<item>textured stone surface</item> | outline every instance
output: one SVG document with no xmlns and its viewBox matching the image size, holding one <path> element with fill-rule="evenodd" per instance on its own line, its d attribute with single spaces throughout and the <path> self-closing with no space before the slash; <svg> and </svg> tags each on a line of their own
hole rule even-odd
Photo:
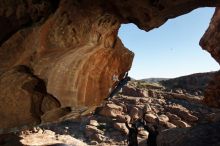
<svg viewBox="0 0 220 146">
<path fill-rule="evenodd" d="M 220 145 L 220 137 L 219 133 L 220 127 L 220 123 L 213 123 L 211 124 L 204 124 L 200 125 L 190 128 L 177 128 L 166 130 L 160 133 L 157 139 L 157 145 L 160 146 L 165 146 L 163 145 L 170 146 L 191 146 L 192 144 L 195 145 L 204 146 L 208 145 L 211 146 L 215 146 Z"/>
<path fill-rule="evenodd" d="M 143 113 L 142 109 L 136 107 L 132 107 L 129 114 L 130 115 L 132 120 L 134 121 L 138 119 L 141 119 L 143 117 Z"/>
<path fill-rule="evenodd" d="M 199 117 L 199 119 L 189 124 L 193 128 L 204 123 L 212 124 L 210 123 L 220 121 L 220 109 L 212 108 L 207 106 L 200 103 L 193 103 L 188 100 L 182 99 L 177 98 L 172 101 L 170 97 L 165 96 L 161 99 L 164 104 L 158 104 L 157 98 L 149 97 L 144 97 L 152 102 L 147 104 L 145 103 L 129 102 L 133 98 L 119 94 L 108 100 L 107 103 L 116 104 L 123 103 L 124 107 L 129 110 L 124 110 L 122 115 L 117 115 L 117 117 L 108 117 L 100 115 L 98 111 L 101 108 L 105 108 L 108 104 L 102 104 L 102 107 L 99 107 L 93 115 L 87 116 L 77 120 L 69 120 L 57 123 L 53 123 L 42 126 L 42 129 L 50 129 L 58 134 L 65 134 L 70 135 L 82 140 L 88 144 L 93 145 L 127 145 L 128 135 L 125 134 L 121 128 L 117 128 L 115 124 L 118 123 L 123 127 L 124 123 L 128 122 L 129 126 L 137 126 L 138 130 L 138 141 L 140 146 L 142 145 L 144 146 L 149 145 L 150 141 L 153 141 L 152 137 L 154 135 L 153 130 L 158 129 L 159 133 L 163 133 L 166 128 L 168 130 L 172 128 L 179 129 L 176 127 L 184 127 L 188 126 L 188 122 L 174 114 L 167 112 L 165 107 L 168 105 L 182 105 L 192 113 Z M 130 110 L 133 107 L 138 107 L 139 109 L 144 111 L 144 107 L 148 109 L 145 113 L 152 113 L 157 114 L 154 112 L 156 108 L 159 119 L 160 120 L 156 119 L 157 122 L 150 123 L 141 119 L 135 121 L 129 120 L 131 115 Z M 168 143 L 175 145 L 178 139 L 182 139 L 181 131 L 185 131 L 185 128 L 181 128 L 180 130 L 173 133 L 173 135 L 168 134 L 167 136 L 165 133 L 163 142 Z M 216 140 L 208 141 L 205 136 L 209 137 L 209 133 L 219 132 L 214 128 L 204 130 L 204 136 L 207 142 L 210 142 L 206 145 L 215 145 L 218 140 L 218 137 Z M 194 133 L 187 135 L 189 140 L 195 138 L 200 132 L 198 133 L 194 132 Z M 173 120 L 180 121 L 181 119 L 181 123 L 174 125 Z M 36 132 L 40 128 L 33 128 L 35 129 L 30 131 Z M 149 86 L 141 88 L 147 91 Z M 131 81 L 129 85 L 134 83 L 138 81 Z M 160 89 L 160 92 L 167 92 L 163 89 Z M 137 99 L 141 99 L 143 97 L 132 97 Z M 147 130 L 149 133 L 149 139 L 147 139 Z M 158 89 L 154 89 L 155 92 L 159 92 Z M 188 95 L 190 99 L 190 93 L 184 93 Z M 165 122 L 168 120 L 167 117 L 169 117 L 169 122 Z M 94 120 L 98 122 L 90 122 Z M 0 138 L 0 146 L 1 144 L 1 136 Z M 114 107 L 117 109 L 117 106 L 111 106 Z M 191 145 L 195 145 L 192 142 Z M 10 143 L 13 141 L 9 141 Z M 165 114 L 166 116 L 162 115 Z M 25 133 L 26 131 L 22 132 Z M 87 138 L 86 133 L 88 136 Z"/>
<path fill-rule="evenodd" d="M 46 88 L 44 82 L 32 74 L 30 70 L 26 67 L 22 66 L 17 66 L 6 72 L 1 75 L 0 82 L 0 89 L 5 89 L 0 91 L 0 99 L 1 103 L 0 110 L 0 117 L 2 117 L 0 124 L 0 129 L 4 131 L 4 128 L 12 128 L 27 125 L 33 125 L 40 124 L 41 120 L 41 116 L 48 111 L 58 108 L 60 105 L 58 101 L 51 95 L 47 94 Z"/>
<path fill-rule="evenodd" d="M 220 35 L 219 25 L 220 23 L 220 9 L 218 8 L 217 8 L 212 19 L 208 29 L 207 30 L 200 41 L 200 45 L 204 48 L 203 49 L 207 50 L 218 63 L 220 63 L 220 47 L 219 49 L 220 41 L 219 43 Z"/>
<path fill-rule="evenodd" d="M 122 94 L 135 97 L 145 97 L 145 93 L 144 95 L 143 91 L 140 90 L 140 89 L 132 87 L 125 86 L 124 88 L 123 86 L 122 93 Z"/>
<path fill-rule="evenodd" d="M 50 130 L 45 130 L 43 131 L 39 131 L 35 133 L 31 133 L 31 132 L 27 135 L 23 134 L 19 136 L 23 139 L 19 142 L 21 142 L 23 146 L 24 145 L 30 146 L 31 145 L 54 145 L 65 146 L 69 145 L 80 146 L 87 146 L 87 144 L 69 135 L 64 135 L 54 134 L 56 133 Z"/>
<path fill-rule="evenodd" d="M 166 107 L 169 112 L 172 113 L 173 113 L 179 116 L 180 118 L 190 122 L 194 122 L 198 120 L 198 117 L 195 116 L 191 114 L 189 110 L 182 106 L 178 105 L 171 105 L 173 106 L 168 106 Z M 175 115 L 171 115 L 167 114 L 170 116 L 171 116 L 171 120 L 175 118 Z M 176 118 L 178 118 L 177 116 Z"/>
<path fill-rule="evenodd" d="M 156 118 L 157 118 L 154 114 L 148 113 L 150 114 L 145 114 L 145 117 L 144 117 L 147 122 L 151 123 L 155 123 L 156 122 Z"/>
<path fill-rule="evenodd" d="M 0 50 L 0 65 L 1 95 L 1 114 L 5 116 L 15 114 L 19 122 L 13 118 L 4 118 L 0 122 L 0 128 L 11 128 L 17 126 L 22 126 L 48 121 L 53 121 L 65 115 L 73 110 L 77 113 L 90 109 L 95 106 L 99 105 L 109 93 L 110 89 L 114 88 L 116 83 L 111 77 L 118 76 L 120 80 L 125 73 L 130 69 L 134 54 L 124 47 L 117 35 L 120 24 L 125 23 L 135 23 L 138 27 L 147 31 L 160 26 L 166 22 L 169 18 L 173 18 L 186 13 L 199 7 L 212 6 L 220 6 L 220 0 L 211 1 L 207 0 L 198 1 L 192 0 L 177 1 L 167 0 L 162 1 L 142 0 L 121 1 L 105 0 L 107 1 L 97 0 L 92 1 L 88 0 L 79 1 L 75 0 L 48 1 L 38 0 L 27 0 L 21 1 L 3 0 L 0 5 L 0 25 L 1 30 L 0 41 L 1 45 Z M 32 97 L 36 96 L 37 89 L 33 88 L 31 92 L 27 94 L 22 88 L 29 79 L 25 73 L 12 75 L 9 73 L 12 68 L 19 65 L 24 65 L 32 71 L 32 75 L 38 79 L 44 81 L 45 93 L 37 93 L 37 101 L 32 104 Z M 41 102 L 42 98 L 40 94 L 51 95 Z M 18 95 L 22 95 L 25 101 L 18 100 Z M 52 99 L 58 103 L 54 104 L 54 102 L 48 103 Z M 53 109 L 55 106 L 59 105 L 59 109 Z M 15 108 L 12 110 L 7 108 L 11 106 Z M 12 121 L 5 125 L 9 119 Z M 25 111 L 22 116 L 21 111 Z"/>
<path fill-rule="evenodd" d="M 99 113 L 100 115 L 108 117 L 117 117 L 117 116 L 122 114 L 123 112 L 123 108 L 122 107 L 115 104 L 108 104 L 104 107 L 102 107 Z"/>
<path fill-rule="evenodd" d="M 207 87 L 205 91 L 205 96 L 206 98 L 204 99 L 204 103 L 210 106 L 217 107 L 219 108 L 220 106 L 220 97 L 219 99 L 220 95 L 220 71 L 218 71 L 215 75 L 213 79 L 210 82 Z"/>
<path fill-rule="evenodd" d="M 218 8 L 217 8 L 214 15 L 212 19 L 209 27 L 205 33 L 200 41 L 200 45 L 201 45 L 203 49 L 207 50 L 215 60 L 219 63 L 220 63 L 220 40 L 219 42 L 220 36 L 220 32 L 219 28 L 220 22 L 220 9 Z M 208 86 L 205 92 L 205 98 L 206 96 L 205 103 L 211 106 L 218 107 L 220 107 L 220 97 L 219 99 L 220 93 L 220 72 L 216 72 L 216 73 L 213 79 Z"/>
<path fill-rule="evenodd" d="M 126 126 L 125 123 L 114 123 L 114 128 L 126 134 L 130 133 L 129 132 L 129 131 Z"/>
<path fill-rule="evenodd" d="M 15 66 L 22 64 L 33 70 L 33 74 L 44 81 L 47 90 L 59 103 L 62 108 L 70 107 L 69 109 L 89 107 L 99 105 L 103 99 L 107 97 L 110 88 L 114 88 L 115 84 L 111 76 L 116 75 L 121 79 L 130 68 L 134 54 L 125 48 L 117 36 L 117 32 L 120 26 L 118 18 L 112 14 L 103 12 L 102 8 L 95 5 L 91 5 L 86 3 L 81 5 L 74 1 L 61 1 L 58 10 L 46 20 L 31 27 L 20 30 L 10 37 L 0 48 L 0 59 L 1 57 L 0 68 L 1 77 L 9 83 L 13 80 L 19 83 L 16 76 L 12 79 L 8 79 L 7 70 Z M 39 119 L 32 119 L 34 117 L 39 117 L 44 113 L 35 113 L 29 112 L 31 107 L 30 103 L 32 94 L 28 94 L 25 102 L 28 107 L 14 107 L 14 112 L 21 121 L 16 125 L 8 124 L 8 126 L 2 123 L 7 123 L 8 119 L 6 117 L 0 124 L 1 128 L 7 128 L 15 126 L 27 125 L 26 119 L 31 119 L 31 123 L 39 123 Z M 14 98 L 15 95 L 20 93 L 19 87 L 24 85 L 22 83 L 18 84 L 5 85 L 7 83 L 1 82 L 1 90 L 6 93 L 0 95 L 3 102 L 5 97 L 4 94 L 8 94 L 9 98 Z M 58 118 L 65 115 L 62 110 L 57 110 L 47 115 L 43 115 L 44 119 L 51 121 L 56 120 L 53 118 Z M 19 100 L 14 100 L 7 104 L 7 106 L 15 104 L 22 105 Z M 22 115 L 20 115 L 20 108 L 27 112 L 26 118 Z M 3 114 L 7 115 L 11 115 L 12 111 L 6 109 Z M 41 106 L 36 105 L 33 110 L 40 111 Z M 0 107 L 6 108 L 6 104 L 2 102 Z M 13 92 L 13 88 L 19 89 Z M 14 120 L 15 124 L 18 121 Z"/>
</svg>

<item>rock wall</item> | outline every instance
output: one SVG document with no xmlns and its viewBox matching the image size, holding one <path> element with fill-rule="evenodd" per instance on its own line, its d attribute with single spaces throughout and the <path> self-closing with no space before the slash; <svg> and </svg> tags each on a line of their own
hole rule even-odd
<svg viewBox="0 0 220 146">
<path fill-rule="evenodd" d="M 112 77 L 115 75 L 121 79 L 126 72 L 130 69 L 134 54 L 124 47 L 117 35 L 121 23 L 134 23 L 141 29 L 148 31 L 161 25 L 169 19 L 189 12 L 199 7 L 210 6 L 220 6 L 220 0 L 211 1 L 209 0 L 203 0 L 199 1 L 191 0 L 178 1 L 170 0 L 159 1 L 155 0 L 127 0 L 123 1 L 109 0 L 104 1 L 100 0 L 84 0 L 80 1 L 76 0 L 55 0 L 51 1 L 43 0 L 22 0 L 24 1 L 3 0 L 0 6 L 0 20 L 1 31 L 0 40 L 1 44 L 0 51 L 0 100 L 1 108 L 0 117 L 3 117 L 0 123 L 0 129 L 6 129 L 45 122 L 57 120 L 67 114 L 73 112 L 77 113 L 84 112 L 92 107 L 99 105 L 109 92 L 116 84 Z M 23 68 L 30 71 L 18 71 L 18 68 Z M 38 86 L 46 88 L 43 90 L 38 90 Z M 30 81 L 34 80 L 33 84 L 25 83 Z M 13 106 L 13 110 L 8 108 Z"/>
<path fill-rule="evenodd" d="M 220 63 L 220 41 L 219 43 L 220 37 L 220 9 L 218 8 L 216 8 L 216 10 L 212 19 L 209 27 L 205 33 L 200 41 L 200 45 L 201 45 L 203 49 L 207 50 L 215 60 L 219 63 Z M 214 77 L 207 87 L 206 91 L 205 92 L 205 97 L 206 97 L 204 101 L 207 104 L 211 106 L 218 107 L 220 107 L 220 72 L 216 72 Z"/>
</svg>

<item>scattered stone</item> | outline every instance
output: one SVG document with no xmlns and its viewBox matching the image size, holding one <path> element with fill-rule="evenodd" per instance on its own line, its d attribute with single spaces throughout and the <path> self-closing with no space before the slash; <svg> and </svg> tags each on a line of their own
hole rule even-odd
<svg viewBox="0 0 220 146">
<path fill-rule="evenodd" d="M 156 97 L 156 93 L 152 90 L 148 90 L 148 94 L 150 98 L 151 97 L 155 98 Z"/>
<path fill-rule="evenodd" d="M 183 94 L 183 91 L 180 89 L 176 89 L 175 88 L 174 93 Z"/>
<path fill-rule="evenodd" d="M 126 134 L 126 136 L 129 132 L 129 131 L 126 126 L 125 123 L 114 123 L 114 128 Z"/>
<path fill-rule="evenodd" d="M 157 146 L 201 146 L 219 146 L 220 144 L 220 133 L 219 135 L 220 127 L 220 123 L 218 122 L 216 123 L 210 123 L 197 125 L 190 128 L 176 128 L 165 130 L 161 132 L 160 133 L 157 138 Z"/>
<path fill-rule="evenodd" d="M 96 127 L 100 124 L 95 120 L 90 120 L 89 123 L 89 125 L 96 126 Z"/>
<path fill-rule="evenodd" d="M 55 135 L 55 132 L 50 130 L 43 130 L 43 134 L 51 135 Z"/>
<path fill-rule="evenodd" d="M 175 120 L 181 120 L 181 118 L 174 114 L 172 114 L 169 112 L 166 113 L 166 114 L 170 120 L 170 121 Z"/>
<path fill-rule="evenodd" d="M 141 98 L 138 100 L 142 103 L 150 103 L 151 99 L 150 101 L 150 98 Z"/>
<path fill-rule="evenodd" d="M 185 122 L 181 120 L 172 120 L 172 123 L 181 128 L 183 128 L 192 127 L 190 125 Z"/>
<path fill-rule="evenodd" d="M 162 122 L 168 122 L 169 120 L 169 118 L 165 115 L 164 114 L 159 116 L 159 121 Z"/>
<path fill-rule="evenodd" d="M 169 129 L 174 128 L 178 127 L 177 126 L 169 122 L 165 122 L 164 125 L 165 127 Z"/>
<path fill-rule="evenodd" d="M 97 127 L 89 125 L 86 125 L 85 132 L 86 136 L 89 137 L 90 137 L 95 134 L 104 134 L 104 132 L 97 128 Z"/>
<path fill-rule="evenodd" d="M 154 114 L 148 113 L 150 114 L 145 114 L 145 117 L 144 117 L 147 122 L 151 123 L 155 123 L 156 122 L 156 118 L 157 118 Z"/>
<path fill-rule="evenodd" d="M 103 116 L 110 117 L 117 117 L 117 115 L 121 115 L 123 112 L 122 113 L 123 109 L 122 107 L 112 103 L 113 104 L 106 104 L 106 106 L 105 106 L 100 110 L 99 114 Z"/>
<path fill-rule="evenodd" d="M 144 97 L 149 97 L 149 95 L 148 92 L 149 94 L 148 90 L 142 90 L 142 93 Z"/>
<path fill-rule="evenodd" d="M 143 109 L 145 113 L 151 113 L 152 112 L 152 108 L 151 107 L 149 104 L 145 104 L 144 107 L 144 109 Z"/>
<path fill-rule="evenodd" d="M 94 145 L 127 145 L 126 141 L 129 131 L 125 125 L 126 121 L 130 126 L 135 120 L 144 118 L 147 123 L 144 125 L 154 129 L 155 124 L 159 126 L 159 131 L 161 132 L 171 129 L 190 129 L 191 124 L 194 128 L 198 123 L 200 124 L 203 122 L 214 122 L 220 120 L 220 114 L 217 114 L 220 110 L 207 107 L 195 102 L 191 103 L 187 100 L 183 100 L 183 98 L 167 98 L 166 96 L 171 95 L 166 92 L 165 94 L 161 91 L 150 89 L 153 93 L 156 98 L 148 97 L 136 97 L 126 96 L 119 94 L 108 101 L 106 101 L 107 103 L 97 109 L 94 115 L 85 119 L 83 123 L 88 124 L 85 129 L 84 133 L 79 134 L 85 137 L 81 138 L 88 143 Z M 147 142 L 149 133 L 143 127 L 143 123 L 139 123 L 138 132 L 138 145 L 143 146 L 147 145 Z M 67 134 L 73 130 L 70 125 L 63 127 L 65 132 L 63 133 Z M 174 134 L 173 137 L 180 137 L 181 139 L 181 134 Z M 174 95 L 181 95 L 183 94 L 171 93 Z M 36 133 L 38 130 L 36 127 L 34 130 Z M 23 134 L 31 134 L 32 130 L 29 131 L 31 132 Z M 59 135 L 56 135 L 57 140 L 58 139 Z M 194 112 L 196 116 L 192 115 Z M 144 91 L 143 89 L 140 90 Z M 154 115 L 157 114 L 158 116 Z"/>
<path fill-rule="evenodd" d="M 132 118 L 128 115 L 117 115 L 116 120 L 119 122 L 123 123 L 127 122 L 130 123 L 131 119 Z"/>
<path fill-rule="evenodd" d="M 122 93 L 124 95 L 136 97 L 143 97 L 148 96 L 146 92 L 143 93 L 143 91 L 137 88 L 129 86 L 125 86 L 124 88 L 123 86 Z"/>
<path fill-rule="evenodd" d="M 207 116 L 209 121 L 213 122 L 217 122 L 220 121 L 220 113 L 214 113 L 210 114 Z"/>
<path fill-rule="evenodd" d="M 20 135 L 20 138 L 23 138 L 20 141 L 22 145 L 40 145 L 44 146 L 45 145 L 55 145 L 59 144 L 65 146 L 69 145 L 80 146 L 87 146 L 87 144 L 77 139 L 76 139 L 69 135 L 65 135 L 55 134 L 56 133 L 50 130 L 44 130 L 44 132 L 42 133 L 36 132 L 38 133 L 31 133 L 27 135 Z"/>
<path fill-rule="evenodd" d="M 98 133 L 92 136 L 92 138 L 93 140 L 98 142 L 101 143 L 105 138 L 105 136 L 101 134 L 98 134 Z"/>
<path fill-rule="evenodd" d="M 90 145 L 97 145 L 100 144 L 96 141 L 92 141 L 91 140 Z"/>
<path fill-rule="evenodd" d="M 140 130 L 138 133 L 139 137 L 144 138 L 148 138 L 149 132 L 145 130 Z"/>
<path fill-rule="evenodd" d="M 135 120 L 140 119 L 143 117 L 143 111 L 136 107 L 132 107 L 129 115 L 131 116 L 131 119 L 135 121 Z"/>
<path fill-rule="evenodd" d="M 177 106 L 168 106 L 168 110 L 172 113 L 174 113 L 181 117 L 181 119 L 183 119 L 190 122 L 194 122 L 198 120 L 198 117 L 195 116 L 189 113 L 189 111 L 185 108 L 179 105 Z"/>
</svg>

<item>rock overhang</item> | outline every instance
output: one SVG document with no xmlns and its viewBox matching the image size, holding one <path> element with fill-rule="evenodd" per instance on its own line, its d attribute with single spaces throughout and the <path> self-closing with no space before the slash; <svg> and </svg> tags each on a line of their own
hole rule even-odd
<svg viewBox="0 0 220 146">
<path fill-rule="evenodd" d="M 5 116 L 4 121 L 6 123 L 11 120 L 13 122 L 8 124 L 0 124 L 0 128 L 9 128 L 29 124 L 41 124 L 42 118 L 47 119 L 44 115 L 49 115 L 49 121 L 55 121 L 72 110 L 66 110 L 67 106 L 71 109 L 85 109 L 99 105 L 108 95 L 110 91 L 116 84 L 112 76 L 117 76 L 121 79 L 131 66 L 134 54 L 126 48 L 117 36 L 119 28 L 122 23 L 134 23 L 142 30 L 149 31 L 160 26 L 170 19 L 189 12 L 199 7 L 203 7 L 207 6 L 216 7 L 220 6 L 220 0 L 211 1 L 207 0 L 195 1 L 197 0 L 186 0 L 182 1 L 168 0 L 163 1 L 153 0 L 132 0 L 116 1 L 110 0 L 104 1 L 100 0 L 88 1 L 90 0 L 74 1 L 62 0 L 56 3 L 41 1 L 36 2 L 32 1 L 17 3 L 12 1 L 8 2 L 5 0 L 1 7 L 5 10 L 0 14 L 2 19 L 1 23 L 15 20 L 18 24 L 10 28 L 2 34 L 1 41 L 5 41 L 1 44 L 0 55 L 1 60 L 0 65 L 0 81 L 1 83 L 0 100 L 2 107 L 7 108 L 14 104 L 20 104 L 19 97 L 23 97 L 26 92 L 15 91 L 9 90 L 4 86 L 5 82 L 12 83 L 19 78 L 26 80 L 21 73 L 10 74 L 10 78 L 4 76 L 7 76 L 7 72 L 16 71 L 17 66 L 23 65 L 31 70 L 31 76 L 37 76 L 36 80 L 43 80 L 45 84 L 47 94 L 36 93 L 34 86 L 27 97 L 31 101 L 24 104 L 24 110 L 26 114 L 15 114 L 15 118 L 26 119 L 25 122 L 13 120 L 10 115 L 10 109 L 7 114 L 3 109 L 0 114 Z M 214 48 L 211 40 L 219 38 L 218 37 L 218 7 L 209 29 L 206 33 L 201 42 L 202 47 L 209 51 L 215 59 L 220 63 L 217 44 L 216 42 Z M 220 95 L 218 91 L 213 94 L 207 94 L 207 98 L 212 100 L 208 100 L 210 105 L 213 105 L 213 99 Z M 7 84 L 12 88 L 20 89 L 24 85 L 18 84 Z M 218 83 L 215 83 L 215 87 L 209 88 L 208 93 L 212 92 L 218 88 Z M 51 95 L 51 98 L 45 98 L 47 102 L 43 102 L 42 97 Z M 207 39 L 206 36 L 212 36 L 213 32 L 215 34 L 214 38 Z M 32 18 L 26 14 L 31 11 Z M 2 39 L 10 35 L 7 40 Z M 37 103 L 37 106 L 33 104 L 28 103 Z M 54 5 L 57 5 L 54 11 Z M 17 32 L 10 34 L 16 30 Z"/>
</svg>

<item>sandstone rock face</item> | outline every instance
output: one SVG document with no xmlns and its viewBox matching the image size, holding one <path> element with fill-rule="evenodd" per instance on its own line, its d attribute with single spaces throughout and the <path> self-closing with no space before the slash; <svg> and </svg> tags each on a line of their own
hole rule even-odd
<svg viewBox="0 0 220 146">
<path fill-rule="evenodd" d="M 220 37 L 219 31 L 220 15 L 220 9 L 218 8 L 217 8 L 214 15 L 212 19 L 209 27 L 200 41 L 200 45 L 204 48 L 203 49 L 207 50 L 218 63 L 220 63 L 220 47 L 219 49 L 220 42 L 218 41 Z"/>
<path fill-rule="evenodd" d="M 11 69 L 1 75 L 0 82 L 0 89 L 5 89 L 0 91 L 0 98 L 1 102 L 0 111 L 0 117 L 4 118 L 0 121 L 0 129 L 4 131 L 4 128 L 12 128 L 21 126 L 28 125 L 40 124 L 41 120 L 41 116 L 48 111 L 50 111 L 60 107 L 59 101 L 51 95 L 47 93 L 46 88 L 44 85 L 44 82 L 32 74 L 28 68 L 24 66 L 18 66 Z"/>
<path fill-rule="evenodd" d="M 220 9 L 218 8 L 217 8 L 214 15 L 212 19 L 209 27 L 205 33 L 200 41 L 200 45 L 201 45 L 203 49 L 207 50 L 218 63 L 220 63 L 220 41 L 219 43 L 220 33 L 219 27 L 220 21 Z M 219 82 L 220 76 L 220 72 L 216 72 L 216 73 L 213 79 L 208 86 L 205 92 L 205 98 L 206 96 L 205 103 L 206 103 L 211 106 L 218 107 L 220 107 L 220 98 L 219 100 L 220 92 L 220 86 Z"/>
<path fill-rule="evenodd" d="M 0 65 L 1 80 L 5 80 L 1 82 L 1 101 L 5 101 L 5 98 L 14 100 L 7 103 L 3 102 L 1 107 L 6 110 L 0 114 L 8 115 L 15 114 L 18 121 L 11 119 L 15 124 L 8 123 L 7 125 L 3 124 L 8 122 L 9 119 L 5 118 L 0 124 L 0 128 L 10 128 L 16 126 L 23 126 L 29 124 L 39 124 L 40 118 L 45 112 L 41 111 L 44 105 L 36 103 L 31 107 L 33 93 L 26 95 L 25 106 L 19 108 L 14 106 L 14 112 L 7 110 L 7 106 L 14 105 L 25 105 L 21 101 L 16 99 L 16 95 L 21 93 L 20 87 L 24 86 L 24 82 L 28 82 L 28 78 L 21 78 L 24 80 L 19 84 L 8 84 L 13 80 L 20 82 L 15 74 L 14 77 L 6 72 L 16 66 L 21 64 L 33 71 L 33 75 L 43 80 L 47 90 L 58 102 L 61 108 L 71 107 L 71 109 L 83 107 L 88 107 L 99 105 L 103 99 L 107 97 L 110 88 L 114 88 L 116 82 L 112 80 L 113 75 L 118 75 L 120 80 L 125 73 L 130 69 L 133 57 L 133 53 L 124 47 L 119 38 L 117 38 L 117 32 L 120 26 L 119 19 L 114 14 L 106 13 L 96 5 L 78 4 L 74 1 L 61 1 L 58 10 L 46 20 L 42 23 L 38 23 L 34 26 L 20 30 L 17 32 L 0 47 L 0 56 L 1 60 Z M 28 114 L 20 114 L 19 109 L 23 110 Z M 32 110 L 40 112 L 36 113 L 29 112 L 32 108 L 36 108 Z M 14 92 L 12 88 L 18 88 Z M 38 117 L 38 119 L 32 119 L 32 117 Z M 26 76 L 21 73 L 19 76 Z M 58 109 L 59 114 L 63 114 Z M 5 84 L 7 80 L 8 85 Z M 42 100 L 40 98 L 36 100 Z"/>
<path fill-rule="evenodd" d="M 220 93 L 220 83 L 219 85 L 220 77 L 220 72 L 217 72 L 214 77 L 210 82 L 205 91 L 205 96 L 206 98 L 204 99 L 204 103 L 211 106 L 216 107 L 220 107 L 220 97 L 219 99 Z"/>
<path fill-rule="evenodd" d="M 220 6 L 220 0 L 212 1 L 208 0 L 198 1 L 191 0 L 179 1 L 172 1 L 168 0 L 162 1 L 138 0 L 124 1 L 117 1 L 109 0 L 105 1 L 99 0 L 90 1 L 90 0 L 79 1 L 75 0 L 49 1 L 37 0 L 23 1 L 3 0 L 0 5 L 0 25 L 1 30 L 0 41 L 1 45 L 0 50 L 0 73 L 1 89 L 0 93 L 1 115 L 8 117 L 0 121 L 0 129 L 8 129 L 14 127 L 19 127 L 31 124 L 37 124 L 43 121 L 53 121 L 71 112 L 79 112 L 89 110 L 93 107 L 99 105 L 102 101 L 117 84 L 113 79 L 113 76 L 118 76 L 120 80 L 131 67 L 134 54 L 124 47 L 117 35 L 120 24 L 125 23 L 135 23 L 138 27 L 147 31 L 160 26 L 169 19 L 186 13 L 199 7 L 208 6 Z M 32 78 L 43 81 L 40 87 L 44 86 L 46 91 L 39 91 L 34 87 L 28 92 L 23 89 L 24 85 Z M 24 73 L 9 73 L 13 68 L 21 64 L 31 70 L 32 77 Z M 10 114 L 15 114 L 15 117 L 9 118 Z M 11 105 L 14 109 L 12 110 L 8 109 Z M 19 100 L 22 96 L 25 100 Z M 24 114 L 20 113 L 24 110 Z M 12 119 L 15 118 L 20 120 Z"/>
</svg>

